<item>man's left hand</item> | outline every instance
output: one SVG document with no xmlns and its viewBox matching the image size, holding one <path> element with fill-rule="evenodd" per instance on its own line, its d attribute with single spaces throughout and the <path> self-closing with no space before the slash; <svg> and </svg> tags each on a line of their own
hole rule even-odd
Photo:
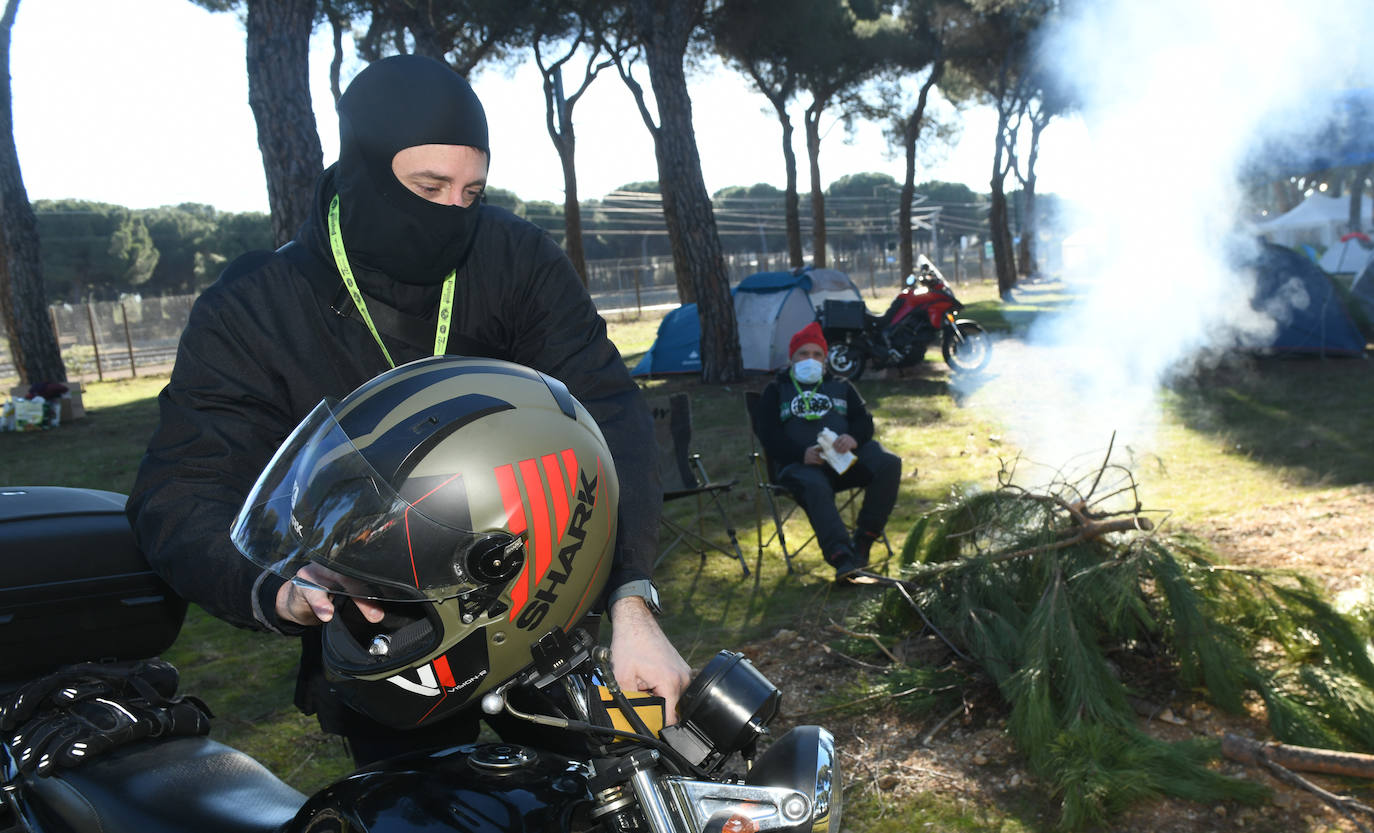
<svg viewBox="0 0 1374 833">
<path fill-rule="evenodd" d="M 611 658 L 617 683 L 627 692 L 647 691 L 665 700 L 665 726 L 677 723 L 677 704 L 691 677 L 691 669 L 666 637 L 653 614 L 639 596 L 629 596 L 615 601 L 609 612 L 612 623 Z"/>
<path fill-rule="evenodd" d="M 840 434 L 833 443 L 834 450 L 840 454 L 857 449 L 858 443 L 851 435 L 845 434 Z"/>
</svg>

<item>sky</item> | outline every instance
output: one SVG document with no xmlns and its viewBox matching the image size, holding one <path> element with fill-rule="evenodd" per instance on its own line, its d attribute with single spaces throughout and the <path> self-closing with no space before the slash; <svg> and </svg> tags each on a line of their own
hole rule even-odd
<svg viewBox="0 0 1374 833">
<path fill-rule="evenodd" d="M 76 198 L 142 208 L 185 202 L 205 203 L 226 211 L 267 211 L 267 198 L 254 121 L 248 104 L 244 29 L 236 14 L 210 13 L 186 0 L 22 0 L 12 34 L 11 63 L 15 140 L 29 199 Z M 781 129 L 769 103 L 741 75 L 719 67 L 690 81 L 696 132 L 707 190 L 764 182 L 782 188 Z M 512 191 L 525 200 L 563 201 L 562 171 L 546 130 L 540 76 L 532 58 L 514 71 L 480 71 L 471 79 L 487 110 L 493 153 L 490 186 Z M 626 183 L 658 179 L 652 142 L 629 93 L 612 69 L 602 73 L 575 108 L 580 198 L 598 198 Z M 962 139 L 917 171 L 917 179 L 962 182 L 981 193 L 987 191 L 996 119 L 988 109 L 964 113 Z M 833 117 L 825 126 L 820 163 L 824 184 L 847 174 L 876 171 L 902 179 L 902 159 L 890 157 L 879 127 L 863 125 L 851 144 Z M 1078 191 L 1073 162 L 1087 138 L 1081 123 L 1069 119 L 1047 128 L 1039 167 L 1039 191 L 1074 196 Z M 337 157 L 337 126 L 327 77 L 332 51 L 328 29 L 321 29 L 311 40 L 311 91 L 326 165 Z M 793 115 L 802 189 L 807 187 L 800 104 Z M 345 82 L 362 68 L 346 37 Z"/>
</svg>

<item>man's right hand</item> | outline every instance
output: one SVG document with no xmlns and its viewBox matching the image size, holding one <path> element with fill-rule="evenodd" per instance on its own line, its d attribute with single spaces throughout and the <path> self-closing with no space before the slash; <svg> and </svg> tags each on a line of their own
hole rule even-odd
<svg viewBox="0 0 1374 833">
<path fill-rule="evenodd" d="M 814 445 L 807 448 L 804 454 L 803 462 L 808 465 L 818 466 L 823 464 L 824 462 L 819 445 Z"/>
<path fill-rule="evenodd" d="M 331 620 L 336 612 L 331 594 L 319 588 L 346 588 L 347 578 L 316 563 L 303 566 L 295 576 L 306 584 L 292 580 L 285 583 L 278 591 L 276 599 L 276 612 L 279 618 L 305 626 L 316 626 Z M 366 620 L 375 623 L 381 621 L 385 611 L 377 604 L 368 600 L 354 598 L 354 602 Z"/>
</svg>

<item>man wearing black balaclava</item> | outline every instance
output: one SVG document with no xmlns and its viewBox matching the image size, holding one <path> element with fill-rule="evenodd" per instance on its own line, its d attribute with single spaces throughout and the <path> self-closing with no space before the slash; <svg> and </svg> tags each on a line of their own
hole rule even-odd
<svg viewBox="0 0 1374 833">
<path fill-rule="evenodd" d="M 354 79 L 339 102 L 340 156 L 318 179 L 313 212 L 290 243 L 276 251 L 241 256 L 195 301 L 170 380 L 159 397 L 160 419 L 129 498 L 128 513 L 148 562 L 184 597 L 236 626 L 301 636 L 303 652 L 296 702 L 331 732 L 344 734 L 360 764 L 417 745 L 466 740 L 476 724 L 404 739 L 337 703 L 320 671 L 318 625 L 335 615 L 329 596 L 261 571 L 237 553 L 226 533 L 247 492 L 282 440 L 325 397 L 340 398 L 390 367 L 437 353 L 496 357 L 529 366 L 562 380 L 599 423 L 614 456 L 621 483 L 620 524 L 608 596 L 615 674 L 622 687 L 664 696 L 670 721 L 690 670 L 659 629 L 650 575 L 656 548 L 660 504 L 652 425 L 647 409 L 568 258 L 539 228 L 482 201 L 491 155 L 483 106 L 466 82 L 437 60 L 397 55 L 371 64 Z M 363 615 L 375 621 L 381 611 L 360 603 Z"/>
</svg>

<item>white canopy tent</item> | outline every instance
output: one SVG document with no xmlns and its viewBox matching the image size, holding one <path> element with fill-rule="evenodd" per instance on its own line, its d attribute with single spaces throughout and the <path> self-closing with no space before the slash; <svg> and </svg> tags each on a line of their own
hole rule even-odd
<svg viewBox="0 0 1374 833">
<path fill-rule="evenodd" d="M 1342 235 L 1349 231 L 1349 217 L 1350 201 L 1348 197 L 1331 197 L 1315 192 L 1300 204 L 1288 212 L 1257 224 L 1258 231 L 1274 243 L 1294 249 L 1304 244 L 1326 249 L 1336 245 Z M 1365 219 L 1370 216 L 1372 201 L 1367 194 L 1362 201 L 1360 216 Z"/>
<path fill-rule="evenodd" d="M 1318 262 L 1322 269 L 1332 275 L 1342 274 L 1357 275 L 1374 259 L 1374 246 L 1369 241 L 1367 235 L 1343 235 L 1341 240 L 1326 250 Z"/>
</svg>

